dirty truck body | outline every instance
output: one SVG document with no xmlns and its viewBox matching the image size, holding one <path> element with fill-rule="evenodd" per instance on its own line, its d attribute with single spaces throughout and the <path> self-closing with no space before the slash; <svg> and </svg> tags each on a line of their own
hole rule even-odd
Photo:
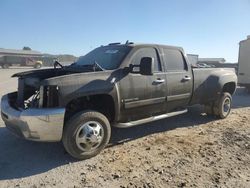
<svg viewBox="0 0 250 188">
<path fill-rule="evenodd" d="M 12 76 L 18 78 L 18 91 L 2 97 L 1 106 L 2 116 L 7 128 L 17 135 L 29 140 L 40 141 L 63 141 L 66 150 L 74 157 L 82 160 L 96 155 L 106 146 L 109 141 L 111 130 L 110 126 L 125 128 L 160 119 L 184 113 L 188 110 L 185 107 L 196 104 L 203 104 L 207 113 L 224 119 L 230 112 L 232 95 L 235 91 L 237 78 L 233 70 L 220 68 L 192 68 L 182 48 L 162 45 L 111 44 L 106 46 L 102 46 L 82 57 L 72 65 L 65 67 L 40 70 L 18 73 Z"/>
</svg>

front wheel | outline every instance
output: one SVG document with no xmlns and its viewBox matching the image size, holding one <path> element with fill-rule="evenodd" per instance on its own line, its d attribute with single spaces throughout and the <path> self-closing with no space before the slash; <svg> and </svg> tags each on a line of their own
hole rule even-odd
<svg viewBox="0 0 250 188">
<path fill-rule="evenodd" d="M 215 115 L 220 118 L 223 119 L 227 117 L 230 113 L 232 105 L 232 97 L 230 93 L 224 92 L 226 93 L 222 93 L 221 95 L 214 104 L 213 109 L 214 115 Z"/>
<path fill-rule="evenodd" d="M 63 133 L 63 139 L 62 137 L 63 144 L 67 152 L 73 157 L 81 160 L 90 158 L 97 155 L 103 150 L 110 140 L 111 130 L 110 124 L 107 118 L 102 114 L 98 112 L 94 111 L 82 111 L 73 116 L 65 125 Z"/>
</svg>

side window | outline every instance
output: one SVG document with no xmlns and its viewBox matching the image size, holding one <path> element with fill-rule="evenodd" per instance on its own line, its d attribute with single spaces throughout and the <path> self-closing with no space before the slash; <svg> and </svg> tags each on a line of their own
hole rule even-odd
<svg viewBox="0 0 250 188">
<path fill-rule="evenodd" d="M 164 53 L 164 60 L 166 64 L 167 73 L 168 72 L 172 72 L 185 71 L 187 70 L 187 66 L 182 54 L 179 50 L 171 49 L 163 49 Z"/>
<path fill-rule="evenodd" d="M 131 63 L 135 65 L 139 65 L 142 58 L 145 57 L 152 57 L 154 60 L 154 72 L 158 72 L 162 71 L 162 69 L 159 59 L 157 52 L 154 48 L 144 48 L 140 49 L 136 52 L 134 53 L 136 53 L 131 62 Z M 135 66 L 134 70 L 137 71 L 140 69 L 136 67 Z"/>
</svg>

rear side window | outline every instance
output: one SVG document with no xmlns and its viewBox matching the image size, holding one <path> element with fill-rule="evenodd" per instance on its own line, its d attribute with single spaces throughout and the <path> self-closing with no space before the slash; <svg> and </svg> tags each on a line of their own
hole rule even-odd
<svg viewBox="0 0 250 188">
<path fill-rule="evenodd" d="M 131 63 L 134 65 L 139 65 L 142 58 L 145 57 L 152 57 L 154 60 L 154 72 L 158 72 L 162 71 L 162 68 L 159 60 L 158 55 L 155 49 L 153 48 L 142 48 L 138 50 L 135 55 L 132 59 Z M 135 67 L 134 71 L 135 69 L 137 72 L 137 68 L 138 70 L 140 69 Z"/>
<path fill-rule="evenodd" d="M 167 72 L 172 72 L 185 71 L 187 70 L 187 66 L 185 61 L 184 60 L 182 53 L 178 50 L 172 49 L 163 49 L 164 55 L 164 60 L 166 64 L 167 70 Z"/>
</svg>

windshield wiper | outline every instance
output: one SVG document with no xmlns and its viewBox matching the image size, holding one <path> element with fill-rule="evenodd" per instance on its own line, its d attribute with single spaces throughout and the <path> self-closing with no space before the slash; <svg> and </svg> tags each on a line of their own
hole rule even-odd
<svg viewBox="0 0 250 188">
<path fill-rule="evenodd" d="M 94 71 L 97 71 L 95 69 L 97 68 L 101 70 L 102 71 L 106 70 L 95 60 L 93 66 Z"/>
</svg>

